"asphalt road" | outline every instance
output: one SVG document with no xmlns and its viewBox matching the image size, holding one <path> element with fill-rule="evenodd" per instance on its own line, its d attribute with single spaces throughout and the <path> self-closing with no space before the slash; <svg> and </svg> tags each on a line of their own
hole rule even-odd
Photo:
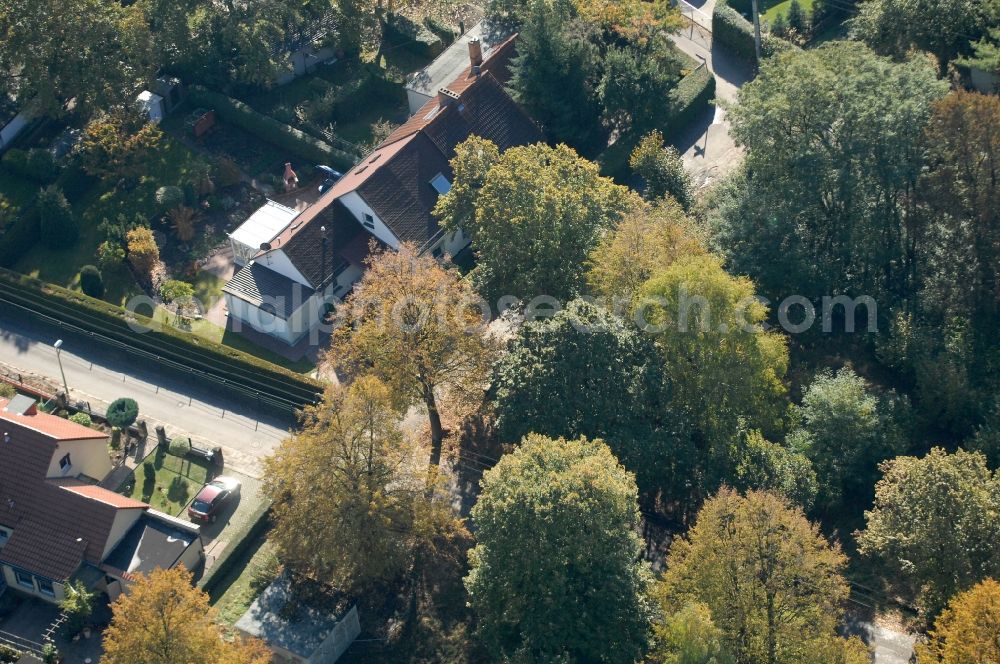
<svg viewBox="0 0 1000 664">
<path fill-rule="evenodd" d="M 190 436 L 199 446 L 222 446 L 227 465 L 257 478 L 260 474 L 259 460 L 273 450 L 294 424 L 290 416 L 285 418 L 261 412 L 254 400 L 235 397 L 222 392 L 218 386 L 202 384 L 195 379 L 146 363 L 140 363 L 123 353 L 26 317 L 12 316 L 5 312 L 0 315 L 0 364 L 23 373 L 32 373 L 61 383 L 59 364 L 53 344 L 58 337 L 64 340 L 61 356 L 71 400 L 89 402 L 94 409 L 102 410 L 112 401 L 120 397 L 133 397 L 140 405 L 140 419 L 145 419 L 151 432 L 156 424 L 162 424 L 170 435 L 182 434 Z"/>
</svg>

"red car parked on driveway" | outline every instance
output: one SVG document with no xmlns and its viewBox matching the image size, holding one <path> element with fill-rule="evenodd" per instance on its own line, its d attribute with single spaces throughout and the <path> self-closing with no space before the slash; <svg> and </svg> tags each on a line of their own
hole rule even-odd
<svg viewBox="0 0 1000 664">
<path fill-rule="evenodd" d="M 241 485 L 239 481 L 230 477 L 220 476 L 205 485 L 192 502 L 188 509 L 188 515 L 191 520 L 206 523 L 214 523 L 220 512 L 228 502 L 239 497 Z"/>
</svg>

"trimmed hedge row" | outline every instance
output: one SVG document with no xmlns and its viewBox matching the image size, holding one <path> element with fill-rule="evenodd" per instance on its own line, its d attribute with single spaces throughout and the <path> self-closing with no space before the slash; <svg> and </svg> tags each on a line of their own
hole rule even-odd
<svg viewBox="0 0 1000 664">
<path fill-rule="evenodd" d="M 198 588 L 210 595 L 217 584 L 225 577 L 239 557 L 256 538 L 264 531 L 268 524 L 268 517 L 271 505 L 270 501 L 265 499 L 262 503 L 236 532 L 229 535 L 230 539 L 226 547 L 216 559 L 212 567 L 206 570 L 197 583 Z"/>
<path fill-rule="evenodd" d="M 187 94 L 194 104 L 213 109 L 221 119 L 235 125 L 265 141 L 287 149 L 301 158 L 316 164 L 327 164 L 344 171 L 351 168 L 355 162 L 354 157 L 348 153 L 337 149 L 322 141 L 256 111 L 247 104 L 217 92 L 211 91 L 201 86 L 190 86 Z"/>
<path fill-rule="evenodd" d="M 273 396 L 275 401 L 295 403 L 297 408 L 313 400 L 324 389 L 321 383 L 236 349 L 179 331 L 167 325 L 157 323 L 142 315 L 129 313 L 116 305 L 0 268 L 0 297 L 37 314 L 51 317 L 84 330 L 107 337 L 116 343 L 208 375 L 244 393 L 260 393 L 262 397 Z M 144 326 L 149 331 L 139 334 L 129 324 Z"/>
<path fill-rule="evenodd" d="M 695 120 L 708 106 L 715 96 L 716 88 L 716 79 L 708 67 L 703 66 L 680 80 L 678 84 L 672 93 L 669 116 L 665 124 L 666 129 L 672 131 L 686 126 Z"/>
<path fill-rule="evenodd" d="M 737 8 L 743 8 L 749 13 L 749 3 L 744 0 L 717 0 L 712 16 L 713 40 L 724 45 L 737 56 L 751 63 L 756 63 L 756 54 L 754 30 L 753 25 Z M 767 58 L 785 50 L 795 47 L 792 43 L 772 35 L 762 34 L 762 56 Z"/>
<path fill-rule="evenodd" d="M 736 10 L 727 4 L 726 0 L 717 0 L 712 17 L 712 36 L 714 41 L 723 45 L 737 56 L 752 63 L 756 61 L 755 39 L 753 25 L 748 21 Z"/>
</svg>

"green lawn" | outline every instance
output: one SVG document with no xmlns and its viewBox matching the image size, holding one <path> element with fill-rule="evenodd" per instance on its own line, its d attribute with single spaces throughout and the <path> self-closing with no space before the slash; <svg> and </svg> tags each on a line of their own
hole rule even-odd
<svg viewBox="0 0 1000 664">
<path fill-rule="evenodd" d="M 80 267 L 96 263 L 96 248 L 103 239 L 97 227 L 104 218 L 115 219 L 120 213 L 132 218 L 139 214 L 147 218 L 158 212 L 154 194 L 159 187 L 169 185 L 182 186 L 194 170 L 209 165 L 205 158 L 168 136 L 164 136 L 160 145 L 149 153 L 145 162 L 148 172 L 132 190 L 118 191 L 113 183 L 103 183 L 72 206 L 81 228 L 80 240 L 70 249 L 52 250 L 39 243 L 23 255 L 13 268 L 17 271 L 64 287 L 78 288 Z M 123 304 L 128 298 L 141 292 L 126 268 L 105 276 L 107 291 L 105 299 L 116 304 Z"/>
<path fill-rule="evenodd" d="M 147 502 L 155 509 L 174 516 L 180 515 L 188 504 L 210 477 L 210 467 L 207 462 L 199 459 L 182 458 L 171 455 L 158 449 L 138 466 L 131 477 L 122 485 L 120 492 L 134 499 Z M 146 482 L 143 467 L 146 463 L 152 463 L 155 473 L 153 486 Z"/>
<path fill-rule="evenodd" d="M 228 625 L 233 625 L 247 610 L 262 589 L 253 582 L 260 576 L 260 571 L 274 555 L 274 548 L 266 539 L 266 535 L 261 535 L 257 541 L 247 546 L 246 550 L 233 564 L 227 575 L 216 584 L 211 597 L 211 602 L 218 611 L 218 621 Z"/>
<path fill-rule="evenodd" d="M 773 23 L 779 14 L 783 14 L 787 17 L 788 10 L 791 4 L 792 0 L 782 0 L 782 1 L 772 5 L 765 3 L 766 10 L 762 16 L 762 20 L 769 24 Z M 811 15 L 814 0 L 799 0 L 800 5 L 807 15 Z"/>
</svg>

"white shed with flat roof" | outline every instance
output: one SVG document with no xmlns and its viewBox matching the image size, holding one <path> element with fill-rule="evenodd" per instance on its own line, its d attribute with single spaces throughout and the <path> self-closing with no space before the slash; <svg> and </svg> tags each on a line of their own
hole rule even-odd
<svg viewBox="0 0 1000 664">
<path fill-rule="evenodd" d="M 251 215 L 245 222 L 229 235 L 234 256 L 234 262 L 240 266 L 246 266 L 261 250 L 261 246 L 266 243 L 270 243 L 289 225 L 300 212 L 268 199 L 265 204 Z"/>
</svg>

